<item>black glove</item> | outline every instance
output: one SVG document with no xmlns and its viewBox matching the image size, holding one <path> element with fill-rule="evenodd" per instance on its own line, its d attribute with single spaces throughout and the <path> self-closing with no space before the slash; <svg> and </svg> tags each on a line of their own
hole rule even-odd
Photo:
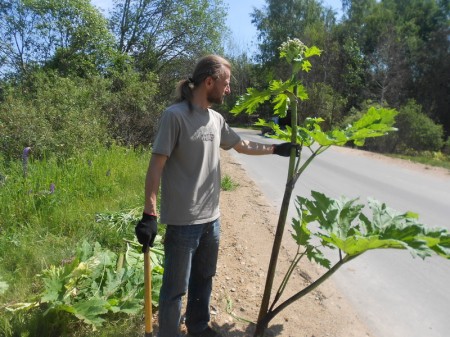
<svg viewBox="0 0 450 337">
<path fill-rule="evenodd" d="M 157 233 L 157 217 L 154 215 L 149 215 L 144 212 L 142 218 L 138 223 L 135 228 L 135 233 L 139 243 L 140 243 L 144 246 L 142 250 L 144 253 L 147 249 L 147 247 L 153 247 L 154 240 Z"/>
<path fill-rule="evenodd" d="M 287 143 L 275 144 L 273 145 L 274 147 L 273 153 L 281 156 L 288 157 L 290 156 L 292 147 L 293 148 L 294 146 L 296 150 L 296 157 L 299 157 L 300 155 L 300 145 L 295 143 L 291 143 L 285 142 Z"/>
</svg>

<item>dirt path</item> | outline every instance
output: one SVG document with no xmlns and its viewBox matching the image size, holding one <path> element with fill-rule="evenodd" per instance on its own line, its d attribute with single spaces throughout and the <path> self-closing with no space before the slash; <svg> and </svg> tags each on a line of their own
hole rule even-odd
<svg viewBox="0 0 450 337">
<path fill-rule="evenodd" d="M 236 190 L 221 193 L 222 234 L 217 276 L 215 277 L 212 302 L 212 325 L 225 336 L 232 337 L 252 336 L 254 325 L 243 320 L 256 321 L 263 292 L 265 279 L 279 210 L 271 205 L 238 163 L 227 153 L 222 151 L 222 175 L 229 175 L 233 181 L 239 184 Z M 290 306 L 271 322 L 267 336 L 306 337 L 355 337 L 374 336 L 360 320 L 357 314 L 334 286 L 331 278 L 315 291 Z M 324 272 L 319 267 L 304 260 L 296 271 L 288 287 L 295 293 Z M 281 258 L 278 265 L 278 277 L 275 283 L 276 287 L 289 264 L 290 256 L 295 252 L 288 252 L 283 248 L 280 254 Z M 283 240 L 292 240 L 289 236 Z"/>
</svg>

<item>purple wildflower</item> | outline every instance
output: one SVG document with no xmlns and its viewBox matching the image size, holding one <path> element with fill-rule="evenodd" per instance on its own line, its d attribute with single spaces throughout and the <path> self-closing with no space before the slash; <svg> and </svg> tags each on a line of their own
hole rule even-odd
<svg viewBox="0 0 450 337">
<path fill-rule="evenodd" d="M 22 161 L 23 165 L 23 171 L 24 177 L 27 177 L 28 171 L 28 160 L 29 154 L 31 150 L 31 147 L 25 147 L 23 151 Z"/>
<path fill-rule="evenodd" d="M 55 191 L 55 185 L 56 184 L 52 183 L 50 185 L 50 194 L 53 194 Z"/>
</svg>

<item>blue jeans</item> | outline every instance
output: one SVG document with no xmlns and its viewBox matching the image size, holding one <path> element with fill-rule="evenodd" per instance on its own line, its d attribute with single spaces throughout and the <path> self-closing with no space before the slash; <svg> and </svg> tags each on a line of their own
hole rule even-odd
<svg viewBox="0 0 450 337">
<path fill-rule="evenodd" d="M 168 225 L 166 230 L 164 271 L 159 303 L 159 337 L 178 337 L 180 332 L 179 328 L 181 316 L 182 298 L 188 292 L 186 312 L 186 327 L 190 333 L 198 333 L 207 328 L 210 317 L 210 299 L 212 288 L 212 278 L 215 274 L 217 262 L 220 233 L 220 222 L 218 218 L 213 222 L 197 225 L 176 226 Z"/>
</svg>

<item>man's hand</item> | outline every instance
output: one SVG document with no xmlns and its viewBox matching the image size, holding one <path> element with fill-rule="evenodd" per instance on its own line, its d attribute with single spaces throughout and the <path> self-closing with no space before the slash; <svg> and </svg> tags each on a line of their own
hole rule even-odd
<svg viewBox="0 0 450 337">
<path fill-rule="evenodd" d="M 157 217 L 154 215 L 149 215 L 144 212 L 142 218 L 138 223 L 135 228 L 135 233 L 139 243 L 143 244 L 143 252 L 149 247 L 153 247 L 154 240 L 157 233 Z"/>
<path fill-rule="evenodd" d="M 289 157 L 291 153 L 291 149 L 294 147 L 296 150 L 296 157 L 300 157 L 300 150 L 301 148 L 299 144 L 285 142 L 287 143 L 275 144 L 273 146 L 273 153 L 281 156 L 288 157 Z"/>
</svg>

